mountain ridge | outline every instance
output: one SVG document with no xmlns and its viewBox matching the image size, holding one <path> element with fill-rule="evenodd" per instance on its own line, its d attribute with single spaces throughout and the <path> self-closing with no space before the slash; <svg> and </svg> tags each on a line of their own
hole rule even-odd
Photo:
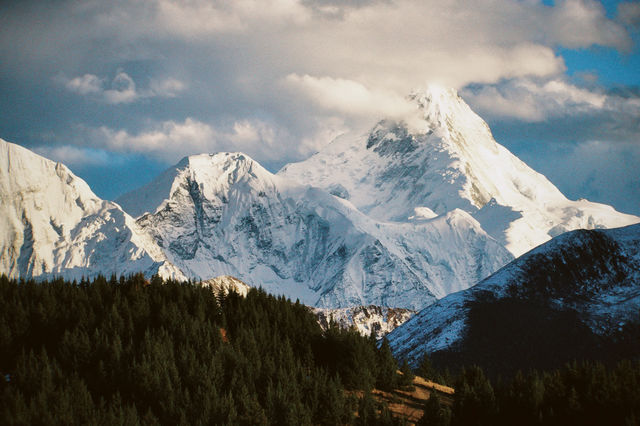
<svg viewBox="0 0 640 426">
<path fill-rule="evenodd" d="M 421 311 L 387 336 L 396 355 L 417 361 L 423 353 L 440 354 L 444 357 L 480 357 L 500 359 L 499 352 L 506 351 L 511 343 L 493 341 L 495 336 L 509 336 L 520 351 L 528 352 L 522 345 L 527 345 L 531 353 L 539 346 L 543 352 L 546 344 L 538 339 L 554 341 L 545 332 L 556 337 L 560 346 L 562 339 L 576 338 L 575 346 L 585 345 L 583 353 L 578 350 L 571 356 L 585 356 L 594 351 L 608 355 L 606 345 L 614 347 L 624 334 L 619 335 L 627 325 L 640 324 L 640 224 L 606 230 L 575 230 L 561 235 L 521 256 L 471 288 L 449 295 Z M 490 316 L 493 329 L 483 340 L 494 347 L 478 350 L 479 329 Z M 521 312 L 510 320 L 496 319 L 514 309 Z M 530 341 L 524 342 L 518 336 L 534 336 Z M 567 362 L 571 357 L 557 349 L 558 356 L 565 355 Z M 531 328 L 537 326 L 541 329 L 533 334 Z M 533 365 L 518 365 L 522 369 Z"/>
<path fill-rule="evenodd" d="M 416 209 L 428 209 L 439 215 L 458 208 L 474 216 L 489 233 L 517 256 L 563 232 L 578 228 L 617 227 L 639 222 L 640 218 L 615 211 L 612 207 L 584 200 L 570 201 L 545 177 L 532 169 L 495 141 L 487 124 L 453 91 L 432 86 L 424 92 L 414 92 L 409 98 L 414 102 L 419 119 L 409 118 L 405 121 L 382 120 L 370 131 L 364 134 L 347 134 L 338 138 L 304 161 L 285 165 L 278 174 L 303 183 L 311 183 L 349 200 L 363 212 L 379 220 L 404 222 L 415 216 Z"/>
<path fill-rule="evenodd" d="M 43 278 L 59 275 L 74 279 L 97 274 L 125 274 L 143 271 L 147 274 L 160 273 L 168 277 L 185 278 L 183 274 L 167 261 L 162 252 L 135 224 L 134 220 L 115 203 L 99 199 L 84 181 L 73 174 L 66 166 L 46 159 L 24 148 L 0 139 L 0 214 L 3 218 L 0 246 L 0 268 L 10 277 L 27 277 L 39 276 Z"/>
<path fill-rule="evenodd" d="M 267 290 L 299 298 L 309 305 L 335 308 L 371 304 L 395 307 L 421 307 L 455 289 L 467 287 L 474 280 L 489 273 L 511 257 L 485 234 L 475 220 L 465 212 L 454 211 L 440 217 L 414 224 L 399 224 L 378 222 L 361 213 L 348 202 L 309 185 L 301 185 L 269 172 L 244 153 L 216 153 L 189 157 L 161 176 L 156 184 L 148 184 L 143 190 L 152 193 L 171 187 L 171 191 L 157 207 L 143 208 L 147 212 L 137 219 L 138 224 L 149 232 L 171 261 L 189 275 L 197 278 L 223 274 L 233 275 L 247 282 L 259 283 Z M 455 248 L 442 253 L 443 239 Z M 170 186 L 163 178 L 168 175 L 176 177 Z M 130 197 L 145 199 L 144 193 Z"/>
<path fill-rule="evenodd" d="M 318 307 L 337 308 L 364 305 L 420 309 L 453 292 L 468 288 L 513 259 L 513 255 L 570 228 L 607 226 L 640 220 L 637 216 L 622 215 L 609 206 L 567 199 L 545 178 L 528 167 L 495 141 L 488 126 L 454 91 L 431 87 L 425 92 L 414 92 L 410 97 L 418 115 L 409 122 L 382 120 L 368 134 L 340 137 L 306 161 L 288 165 L 274 175 L 244 153 L 201 154 L 185 157 L 146 185 L 117 199 L 119 204 L 99 199 L 81 179 L 75 177 L 68 169 L 21 148 L 13 161 L 5 154 L 2 180 L 5 215 L 11 219 L 3 230 L 2 271 L 27 277 L 58 273 L 74 277 L 87 274 L 132 272 L 137 268 L 145 273 L 204 280 L 226 274 Z M 48 192 L 43 182 L 58 189 Z M 20 167 L 20 158 L 26 158 L 27 166 Z"/>
</svg>

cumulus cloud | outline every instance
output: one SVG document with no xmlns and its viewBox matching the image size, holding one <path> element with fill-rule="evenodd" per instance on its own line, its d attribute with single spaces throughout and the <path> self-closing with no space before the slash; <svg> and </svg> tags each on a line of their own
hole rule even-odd
<svg viewBox="0 0 640 426">
<path fill-rule="evenodd" d="M 85 75 L 77 77 L 67 81 L 66 84 L 67 89 L 78 94 L 83 95 L 98 93 L 103 91 L 102 84 L 103 86 L 103 81 L 95 75 L 89 74 L 85 74 Z"/>
<path fill-rule="evenodd" d="M 132 78 L 123 71 L 119 71 L 114 78 L 111 84 L 112 88 L 108 89 L 103 92 L 104 97 L 107 102 L 112 104 L 125 103 L 129 103 L 134 101 L 140 97 L 136 90 L 136 85 Z"/>
<path fill-rule="evenodd" d="M 516 119 L 531 122 L 541 122 L 562 117 L 601 114 L 619 114 L 627 117 L 640 116 L 640 96 L 629 94 L 623 96 L 612 92 L 608 93 L 604 89 L 580 87 L 562 79 L 554 79 L 549 81 L 525 79 L 510 79 L 493 85 L 471 86 L 461 91 L 462 96 L 483 116 L 496 119 Z M 637 120 L 630 120 L 630 125 Z"/>
<path fill-rule="evenodd" d="M 117 4 L 98 2 L 61 2 L 56 11 L 49 11 L 45 25 L 24 25 L 20 28 L 8 28 L 29 39 L 31 60 L 50 59 L 51 55 L 74 56 L 70 63 L 96 58 L 93 42 L 83 43 L 98 38 L 104 46 L 100 51 L 117 60 L 170 57 L 184 66 L 205 66 L 204 72 L 242 73 L 249 70 L 261 74 L 261 84 L 272 84 L 290 74 L 353 80 L 370 87 L 399 90 L 404 94 L 412 88 L 434 80 L 457 88 L 471 82 L 490 82 L 522 76 L 550 76 L 564 71 L 563 60 L 553 53 L 556 46 L 582 48 L 597 45 L 628 49 L 632 41 L 624 25 L 607 17 L 602 5 L 594 0 L 558 0 L 553 8 L 536 1 L 510 1 L 480 0 L 473 2 L 457 2 L 434 0 L 357 1 L 257 0 L 215 1 L 203 0 L 154 0 L 138 2 L 120 0 Z M 68 52 L 59 48 L 73 42 L 75 50 Z"/>
<path fill-rule="evenodd" d="M 623 50 L 629 50 L 632 45 L 632 40 L 624 27 L 615 21 L 607 18 L 603 5 L 595 0 L 565 0 L 557 2 L 556 7 L 548 10 L 546 14 L 549 21 L 542 29 L 548 31 L 544 34 L 550 42 L 554 42 L 570 48 L 579 48 L 594 45 L 610 46 Z"/>
<path fill-rule="evenodd" d="M 308 101 L 328 111 L 343 115 L 351 115 L 372 117 L 387 117 L 406 116 L 416 109 L 406 98 L 392 91 L 378 90 L 371 90 L 362 84 L 352 80 L 331 78 L 332 77 L 317 77 L 306 75 L 289 74 L 284 81 L 286 86 L 302 95 L 307 97 Z"/>
<path fill-rule="evenodd" d="M 58 80 L 62 80 L 66 88 L 72 92 L 81 95 L 88 95 L 95 99 L 99 99 L 109 104 L 124 104 L 131 103 L 144 98 L 159 97 L 174 97 L 185 89 L 186 85 L 182 82 L 173 78 L 169 78 L 162 80 L 152 79 L 148 89 L 141 90 L 137 89 L 136 84 L 132 78 L 126 72 L 119 70 L 110 83 L 109 88 L 105 87 L 105 79 L 92 74 L 87 74 L 67 80 L 63 77 L 58 77 Z"/>
<path fill-rule="evenodd" d="M 60 162 L 68 166 L 101 166 L 114 161 L 113 155 L 103 150 L 76 146 L 72 145 L 47 145 L 45 146 L 39 146 L 32 148 L 36 153 L 54 161 Z"/>
<path fill-rule="evenodd" d="M 97 128 L 84 129 L 87 136 L 95 146 L 114 152 L 148 154 L 166 163 L 172 163 L 187 155 L 225 151 L 241 151 L 253 156 L 267 159 L 285 158 L 290 148 L 279 139 L 283 134 L 279 134 L 278 130 L 261 121 L 240 120 L 225 126 L 218 127 L 190 118 L 180 122 L 170 120 L 155 124 L 148 129 L 135 133 L 120 129 L 114 129 L 104 126 Z"/>
</svg>

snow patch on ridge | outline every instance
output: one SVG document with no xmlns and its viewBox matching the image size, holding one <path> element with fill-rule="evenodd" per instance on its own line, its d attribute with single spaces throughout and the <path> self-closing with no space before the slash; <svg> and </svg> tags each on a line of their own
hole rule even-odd
<svg viewBox="0 0 640 426">
<path fill-rule="evenodd" d="M 323 329 L 327 330 L 331 322 L 335 323 L 341 328 L 347 329 L 354 327 L 362 336 L 369 336 L 373 332 L 376 339 L 380 339 L 391 331 L 405 322 L 415 314 L 415 311 L 401 308 L 393 308 L 370 305 L 338 309 L 312 308 L 312 310 L 317 317 L 319 323 Z"/>
</svg>

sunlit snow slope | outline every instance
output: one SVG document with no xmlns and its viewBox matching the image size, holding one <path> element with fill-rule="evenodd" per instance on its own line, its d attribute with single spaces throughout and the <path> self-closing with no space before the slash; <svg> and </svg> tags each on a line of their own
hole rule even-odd
<svg viewBox="0 0 640 426">
<path fill-rule="evenodd" d="M 292 180 L 321 187 L 338 196 L 348 200 L 364 213 L 376 219 L 404 222 L 444 214 L 457 208 L 466 211 L 479 221 L 485 231 L 502 243 L 513 255 L 518 256 L 553 237 L 569 230 L 617 227 L 640 222 L 640 218 L 615 211 L 612 207 L 584 200 L 570 201 L 546 178 L 533 170 L 495 141 L 487 124 L 469 108 L 454 90 L 432 86 L 425 90 L 411 95 L 418 117 L 408 117 L 406 121 L 382 121 L 365 135 L 343 135 L 307 160 L 285 166 L 278 174 Z"/>
<path fill-rule="evenodd" d="M 64 165 L 50 161 L 28 150 L 0 139 L 0 272 L 12 277 L 45 277 L 55 275 L 70 278 L 90 277 L 101 273 L 105 275 L 143 272 L 149 275 L 157 273 L 167 277 L 183 278 L 182 273 L 167 262 L 162 252 L 145 233 L 140 231 L 134 220 L 115 203 L 99 199 L 84 181 L 77 177 Z"/>
<path fill-rule="evenodd" d="M 147 212 L 137 219 L 138 225 L 152 236 L 170 261 L 190 277 L 205 279 L 223 274 L 231 275 L 276 294 L 284 294 L 310 305 L 335 308 L 369 304 L 419 309 L 450 293 L 467 287 L 487 276 L 512 258 L 508 252 L 482 230 L 476 220 L 462 210 L 453 210 L 440 217 L 408 223 L 388 223 L 377 221 L 361 213 L 349 202 L 312 187 L 295 183 L 270 173 L 246 155 L 239 153 L 219 153 L 187 157 L 146 186 L 127 195 L 119 200 L 127 211 Z"/>
</svg>

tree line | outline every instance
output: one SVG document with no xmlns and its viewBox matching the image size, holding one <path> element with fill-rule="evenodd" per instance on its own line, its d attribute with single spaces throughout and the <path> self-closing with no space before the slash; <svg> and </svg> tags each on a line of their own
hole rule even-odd
<svg viewBox="0 0 640 426">
<path fill-rule="evenodd" d="M 125 424 L 129 425 L 190 424 L 350 424 L 385 425 L 404 424 L 370 395 L 372 387 L 389 391 L 410 385 L 413 373 L 405 361 L 398 376 L 398 364 L 387 343 L 333 325 L 324 332 L 306 306 L 253 288 L 246 297 L 213 292 L 202 284 L 136 276 L 68 282 L 60 279 L 43 282 L 0 278 L 0 424 Z M 489 379 L 481 367 L 465 367 L 455 375 L 434 369 L 426 356 L 415 372 L 422 376 L 454 387 L 453 403 L 433 397 L 427 401 L 420 424 L 448 426 L 469 425 L 544 425 L 589 424 L 636 425 L 640 419 L 640 364 L 636 359 L 609 366 L 595 362 L 570 363 L 561 369 L 515 373 L 509 379 Z"/>
<path fill-rule="evenodd" d="M 363 337 L 353 330 L 344 330 L 334 326 L 323 332 L 312 313 L 303 305 L 253 288 L 245 298 L 233 293 L 217 294 L 198 283 L 167 281 L 155 277 L 148 282 L 141 274 L 125 278 L 98 278 L 77 283 L 58 280 L 39 282 L 0 278 L 0 424 L 283 424 L 397 424 L 389 412 L 372 400 L 368 392 L 373 386 L 390 389 L 398 385 L 397 364 L 387 344 L 378 347 L 374 339 Z M 358 399 L 345 390 L 363 390 L 365 397 Z"/>
<path fill-rule="evenodd" d="M 519 371 L 507 379 L 498 378 L 494 380 L 489 379 L 482 368 L 477 366 L 463 367 L 450 384 L 456 389 L 452 405 L 443 405 L 437 397 L 427 400 L 424 415 L 418 425 L 448 426 L 487 425 L 520 425 L 524 426 L 543 425 L 612 425 L 631 426 L 640 425 L 640 362 L 636 360 L 624 360 L 611 367 L 596 361 L 569 362 L 562 368 L 546 371 L 530 370 L 527 374 Z M 449 373 L 441 374 L 434 370 L 427 355 L 420 364 L 418 372 L 428 377 L 450 378 Z"/>
</svg>

